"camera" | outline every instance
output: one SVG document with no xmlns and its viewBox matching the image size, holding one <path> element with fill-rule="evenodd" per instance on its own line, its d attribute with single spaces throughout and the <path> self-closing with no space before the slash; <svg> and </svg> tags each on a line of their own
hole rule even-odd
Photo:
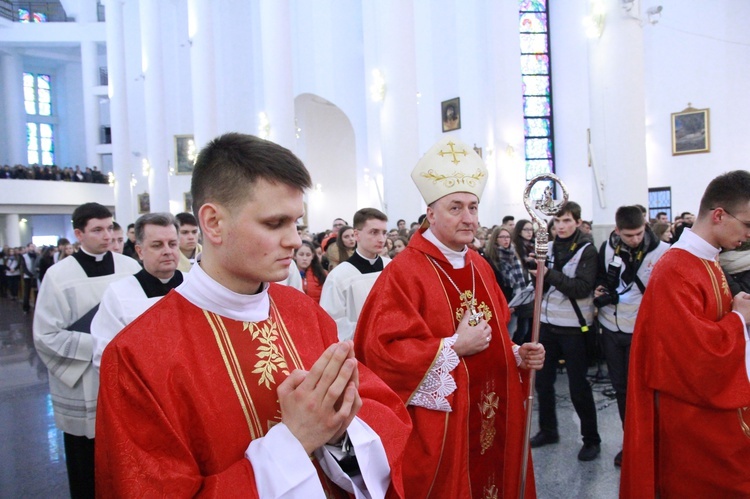
<svg viewBox="0 0 750 499">
<path fill-rule="evenodd" d="M 620 279 L 620 272 L 622 264 L 622 259 L 616 255 L 612 262 L 609 263 L 604 287 L 605 287 L 603 294 L 593 300 L 594 305 L 599 309 L 608 305 L 615 305 L 619 303 L 619 295 L 617 291 Z"/>
</svg>

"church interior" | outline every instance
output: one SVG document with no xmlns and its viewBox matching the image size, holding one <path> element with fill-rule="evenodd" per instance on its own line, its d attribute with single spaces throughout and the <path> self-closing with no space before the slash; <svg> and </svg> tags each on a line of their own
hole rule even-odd
<svg viewBox="0 0 750 499">
<path fill-rule="evenodd" d="M 712 178 L 728 170 L 746 169 L 748 139 L 734 139 L 750 109 L 746 88 L 750 71 L 750 3 L 743 0 L 247 0 L 82 0 L 26 1 L 0 0 L 0 246 L 54 245 L 60 237 L 76 241 L 69 217 L 77 205 L 93 200 L 110 208 L 123 228 L 144 212 L 192 212 L 191 173 L 198 150 L 225 132 L 242 132 L 268 139 L 293 151 L 309 169 L 314 185 L 305 195 L 304 224 L 310 232 L 325 231 L 338 216 L 348 220 L 361 207 L 376 207 L 394 221 L 415 222 L 426 207 L 408 175 L 425 150 L 446 134 L 473 146 L 487 165 L 488 179 L 479 210 L 480 225 L 491 228 L 507 215 L 525 219 L 524 188 L 536 174 L 555 173 L 565 184 L 600 243 L 612 231 L 618 206 L 641 204 L 653 219 L 662 211 L 672 220 L 682 212 L 697 213 L 701 192 Z M 53 421 L 45 368 L 36 356 L 31 337 L 31 316 L 22 314 L 17 302 L 0 297 L 0 398 L 1 431 L 0 497 L 68 497 L 62 438 Z M 569 462 L 577 443 L 577 421 L 564 383 L 557 379 L 563 445 L 533 450 L 539 497 L 617 497 L 620 470 L 611 464 L 621 445 L 622 431 L 615 403 L 594 375 L 594 391 L 603 439 L 601 459 L 591 463 Z M 16 179 L 15 168 L 37 173 Z"/>
</svg>

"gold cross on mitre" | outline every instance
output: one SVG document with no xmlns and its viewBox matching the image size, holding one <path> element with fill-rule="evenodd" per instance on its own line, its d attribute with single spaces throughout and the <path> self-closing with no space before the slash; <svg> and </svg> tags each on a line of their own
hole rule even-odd
<svg viewBox="0 0 750 499">
<path fill-rule="evenodd" d="M 441 150 L 437 153 L 442 157 L 449 154 L 453 156 L 453 158 L 451 161 L 455 164 L 457 164 L 461 161 L 457 159 L 457 154 L 462 154 L 466 157 L 467 153 L 465 149 L 460 151 L 455 151 L 454 148 L 455 143 L 451 141 L 452 142 L 448 142 L 448 146 L 450 147 L 450 151 L 443 151 Z"/>
</svg>

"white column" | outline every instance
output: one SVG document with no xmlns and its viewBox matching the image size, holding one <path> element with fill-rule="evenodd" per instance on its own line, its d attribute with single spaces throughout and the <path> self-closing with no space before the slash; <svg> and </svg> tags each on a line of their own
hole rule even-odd
<svg viewBox="0 0 750 499">
<path fill-rule="evenodd" d="M 128 127 L 128 114 L 126 84 L 125 38 L 123 22 L 123 0 L 107 0 L 106 4 L 108 84 L 112 133 L 113 170 L 115 175 L 115 207 L 117 220 L 121 225 L 125 226 L 134 220 L 134 211 L 130 183 L 131 174 L 130 155 L 130 139 Z"/>
<path fill-rule="evenodd" d="M 416 68 L 414 22 L 414 6 L 411 0 L 394 0 L 382 2 L 363 2 L 363 18 L 365 37 L 365 53 L 366 86 L 369 99 L 369 89 L 373 81 L 372 69 L 380 69 L 385 80 L 386 92 L 384 100 L 378 103 L 370 101 L 367 108 L 368 128 L 373 125 L 378 130 L 368 130 L 370 149 L 369 156 L 373 172 L 376 176 L 379 168 L 382 176 L 384 207 L 389 219 L 394 221 L 400 218 L 414 220 L 422 211 L 422 200 L 409 175 L 421 155 L 419 149 Z"/>
<path fill-rule="evenodd" d="M 19 223 L 19 214 L 7 214 L 5 218 L 6 223 L 5 226 L 5 244 L 11 247 L 17 247 L 21 246 L 20 230 Z"/>
<path fill-rule="evenodd" d="M 264 111 L 268 116 L 271 128 L 268 139 L 290 149 L 294 148 L 295 142 L 294 115 L 294 95 L 293 88 L 290 7 L 289 2 L 273 2 L 261 1 L 260 6 L 263 86 L 264 90 Z"/>
<path fill-rule="evenodd" d="M 598 192 L 594 194 L 593 218 L 596 224 L 613 224 L 617 207 L 638 203 L 647 206 L 648 196 L 645 133 L 644 56 L 642 28 L 637 20 L 624 14 L 619 1 L 607 0 L 606 5 L 606 19 L 601 37 L 589 42 L 589 70 L 591 138 L 599 179 L 603 186 L 601 204 Z"/>
<path fill-rule="evenodd" d="M 100 158 L 96 151 L 96 147 L 100 142 L 100 126 L 98 110 L 98 96 L 94 95 L 93 88 L 98 85 L 98 80 L 97 47 L 95 42 L 89 42 L 83 41 L 80 46 L 81 54 L 81 62 L 83 97 L 84 127 L 87 166 L 98 165 L 101 171 L 101 163 Z"/>
<path fill-rule="evenodd" d="M 168 146 L 170 142 L 166 132 L 164 78 L 160 33 L 160 17 L 159 3 L 152 0 L 139 0 L 141 33 L 142 59 L 142 69 L 145 76 L 144 83 L 147 150 L 147 158 L 151 167 L 149 178 L 150 207 L 152 212 L 169 212 L 169 151 Z"/>
<path fill-rule="evenodd" d="M 21 164 L 26 165 L 28 161 L 26 143 L 26 133 L 23 88 L 23 70 L 20 56 L 12 51 L 2 55 L 2 74 L 4 90 L 3 94 L 7 135 L 6 140 L 8 147 L 7 160 L 10 165 Z"/>
<path fill-rule="evenodd" d="M 213 10 L 216 6 L 209 0 L 188 0 L 188 33 L 191 44 L 191 72 L 194 138 L 197 149 L 201 149 L 206 143 L 216 137 L 218 132 L 215 67 L 215 62 L 213 24 Z"/>
</svg>

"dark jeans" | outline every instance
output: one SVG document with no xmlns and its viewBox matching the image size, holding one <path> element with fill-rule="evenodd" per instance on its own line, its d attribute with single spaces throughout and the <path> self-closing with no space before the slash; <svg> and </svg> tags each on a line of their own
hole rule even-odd
<svg viewBox="0 0 750 499">
<path fill-rule="evenodd" d="M 540 335 L 540 343 L 544 346 L 546 353 L 543 368 L 537 373 L 535 386 L 539 405 L 539 422 L 541 431 L 554 435 L 558 435 L 558 426 L 556 414 L 555 384 L 559 359 L 564 359 L 568 380 L 571 399 L 576 412 L 581 421 L 581 432 L 584 444 L 599 444 L 601 440 L 598 431 L 596 410 L 591 386 L 587 379 L 588 365 L 585 338 L 578 327 L 560 327 L 541 322 Z"/>
<path fill-rule="evenodd" d="M 24 285 L 23 300 L 23 311 L 27 313 L 30 309 L 30 300 L 31 290 L 36 287 L 36 278 L 30 278 L 24 277 L 23 280 Z"/>
<path fill-rule="evenodd" d="M 90 439 L 84 436 L 75 436 L 64 432 L 64 441 L 66 461 L 71 499 L 86 499 L 95 497 L 94 488 L 95 479 L 94 470 L 94 439 Z"/>
<path fill-rule="evenodd" d="M 532 324 L 533 318 L 529 317 L 530 318 L 517 318 L 517 328 L 512 338 L 513 342 L 519 345 L 531 341 L 531 334 Z"/>
<path fill-rule="evenodd" d="M 618 408 L 623 427 L 625 421 L 626 399 L 629 360 L 632 338 L 632 334 L 612 331 L 602 326 L 601 327 L 602 334 L 601 339 L 610 379 L 615 392 Z"/>
<path fill-rule="evenodd" d="M 8 291 L 10 298 L 14 299 L 18 298 L 20 279 L 19 274 L 14 276 L 7 276 Z"/>
</svg>

